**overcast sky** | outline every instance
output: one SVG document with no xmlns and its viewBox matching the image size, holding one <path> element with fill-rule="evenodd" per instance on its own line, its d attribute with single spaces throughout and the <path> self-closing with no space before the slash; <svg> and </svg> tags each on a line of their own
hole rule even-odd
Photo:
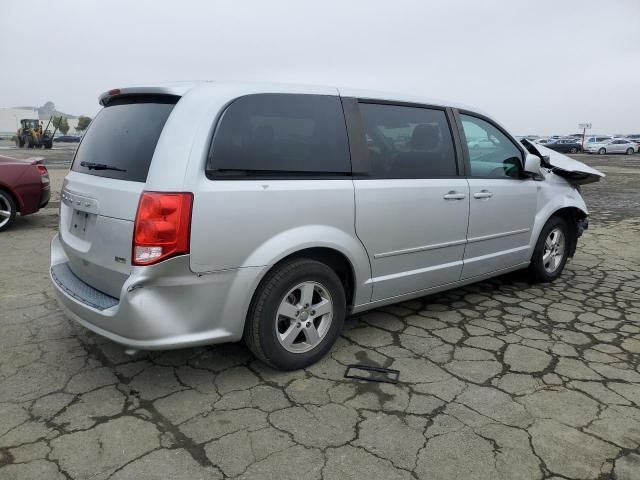
<svg viewBox="0 0 640 480">
<path fill-rule="evenodd" d="M 94 115 L 98 110 L 97 98 L 100 92 L 116 87 L 157 81 L 235 79 L 324 84 L 406 92 L 463 103 L 480 107 L 517 134 L 575 133 L 579 122 L 592 122 L 594 133 L 640 133 L 640 0 L 441 0 L 326 0 L 132 1 L 0 0 L 0 106 L 41 105 L 49 99 L 67 113 Z"/>
</svg>

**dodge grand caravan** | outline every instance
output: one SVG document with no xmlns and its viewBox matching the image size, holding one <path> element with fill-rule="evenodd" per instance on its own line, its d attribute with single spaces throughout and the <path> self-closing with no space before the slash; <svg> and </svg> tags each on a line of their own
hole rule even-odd
<svg viewBox="0 0 640 480">
<path fill-rule="evenodd" d="M 61 194 L 59 234 L 52 241 L 50 274 L 62 306 L 71 318 L 94 332 L 133 349 L 163 349 L 244 340 L 256 356 L 275 368 L 298 369 L 319 360 L 331 347 L 342 328 L 344 316 L 526 268 L 533 279 L 546 282 L 559 277 L 587 223 L 587 210 L 578 185 L 598 180 L 603 174 L 581 163 L 528 141 L 519 142 L 497 123 L 475 110 L 410 96 L 321 87 L 201 82 L 114 89 L 99 97 L 103 108 L 93 121 L 80 144 Z"/>
</svg>

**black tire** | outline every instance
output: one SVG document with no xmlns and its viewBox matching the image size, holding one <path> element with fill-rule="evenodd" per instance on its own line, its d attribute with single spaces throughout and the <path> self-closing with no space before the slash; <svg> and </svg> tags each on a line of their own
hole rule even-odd
<svg viewBox="0 0 640 480">
<path fill-rule="evenodd" d="M 532 281 L 545 283 L 554 281 L 560 276 L 567 262 L 570 243 L 569 229 L 566 222 L 563 218 L 556 216 L 552 216 L 547 222 L 541 231 L 528 268 L 529 274 Z M 557 228 L 563 232 L 563 256 L 558 266 L 551 272 L 546 269 L 544 263 L 545 243 L 550 233 Z"/>
<path fill-rule="evenodd" d="M 23 138 L 19 136 L 17 140 L 19 148 L 24 148 L 25 146 L 25 142 Z"/>
<path fill-rule="evenodd" d="M 627 149 L 626 153 L 627 155 L 631 155 L 635 153 L 635 150 L 632 148 L 628 148 L 630 149 Z"/>
<path fill-rule="evenodd" d="M 0 189 L 0 210 L 5 210 L 6 207 L 10 213 L 8 217 L 0 215 L 0 232 L 4 231 L 11 227 L 15 220 L 17 210 L 15 202 L 13 198 L 9 193 L 4 190 Z"/>
<path fill-rule="evenodd" d="M 255 356 L 271 367 L 283 370 L 293 370 L 303 368 L 320 360 L 331 348 L 341 331 L 346 313 L 346 298 L 344 288 L 339 278 L 333 270 L 323 263 L 311 259 L 300 258 L 286 261 L 272 269 L 262 281 L 255 293 L 247 316 L 244 334 L 245 343 Z M 285 349 L 276 336 L 277 332 L 277 313 L 282 301 L 290 290 L 302 282 L 317 282 L 330 293 L 333 306 L 333 316 L 326 334 L 315 347 L 305 353 L 293 353 Z"/>
<path fill-rule="evenodd" d="M 52 141 L 49 141 L 45 143 L 44 146 L 45 149 L 52 149 L 53 144 Z"/>
<path fill-rule="evenodd" d="M 601 148 L 598 150 L 598 154 L 601 155 L 602 155 L 606 154 L 606 150 L 605 148 Z"/>
<path fill-rule="evenodd" d="M 35 148 L 35 145 L 33 137 L 29 136 L 25 139 L 25 142 L 28 148 L 32 149 Z"/>
<path fill-rule="evenodd" d="M 576 154 L 578 151 L 579 150 L 575 147 L 573 147 L 570 149 L 570 153 L 572 154 Z"/>
</svg>

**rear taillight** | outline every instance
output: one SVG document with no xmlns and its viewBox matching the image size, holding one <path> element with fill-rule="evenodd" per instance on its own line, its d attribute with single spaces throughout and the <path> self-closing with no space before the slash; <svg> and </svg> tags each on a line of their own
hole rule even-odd
<svg viewBox="0 0 640 480">
<path fill-rule="evenodd" d="M 49 174 L 47 168 L 43 165 L 36 165 L 41 177 L 41 183 L 46 185 L 50 183 L 50 181 Z"/>
<path fill-rule="evenodd" d="M 132 265 L 150 265 L 174 256 L 189 253 L 189 244 L 190 226 L 193 195 L 188 193 L 143 192 L 140 199 L 136 216 L 134 228 L 132 259 Z"/>
</svg>

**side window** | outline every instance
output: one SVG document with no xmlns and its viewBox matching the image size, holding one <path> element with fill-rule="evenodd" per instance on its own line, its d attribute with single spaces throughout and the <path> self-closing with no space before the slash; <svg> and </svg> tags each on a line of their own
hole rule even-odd
<svg viewBox="0 0 640 480">
<path fill-rule="evenodd" d="M 469 152 L 471 171 L 471 176 L 476 177 L 507 178 L 518 178 L 521 172 L 522 153 L 510 139 L 497 128 L 488 122 L 476 117 L 460 114 Z"/>
<path fill-rule="evenodd" d="M 419 107 L 414 107 L 368 103 L 360 103 L 359 107 L 365 132 L 366 143 L 371 161 L 373 178 L 394 178 L 411 179 L 449 177 L 457 175 L 456 157 L 449 125 L 444 111 Z"/>
<path fill-rule="evenodd" d="M 223 114 L 215 131 L 207 166 L 207 173 L 217 177 L 250 176 L 286 177 L 301 175 L 350 175 L 351 169 L 346 127 L 340 99 L 336 96 L 289 94 L 256 94 L 242 97 L 231 103 Z"/>
</svg>

